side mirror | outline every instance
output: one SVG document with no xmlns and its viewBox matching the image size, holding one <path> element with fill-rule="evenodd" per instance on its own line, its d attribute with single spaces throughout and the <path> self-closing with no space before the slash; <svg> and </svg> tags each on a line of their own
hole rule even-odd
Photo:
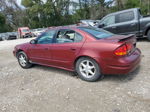
<svg viewBox="0 0 150 112">
<path fill-rule="evenodd" d="M 106 25 L 102 23 L 103 24 L 99 24 L 98 27 L 98 28 L 102 28 Z"/>
<path fill-rule="evenodd" d="M 30 41 L 30 44 L 36 44 L 38 42 L 34 39 Z"/>
</svg>

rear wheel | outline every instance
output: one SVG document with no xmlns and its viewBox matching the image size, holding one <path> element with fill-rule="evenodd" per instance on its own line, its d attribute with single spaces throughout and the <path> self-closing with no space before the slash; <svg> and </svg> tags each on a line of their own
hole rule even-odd
<svg viewBox="0 0 150 112">
<path fill-rule="evenodd" d="M 150 42 L 150 29 L 147 34 L 147 37 Z"/>
<path fill-rule="evenodd" d="M 78 59 L 76 63 L 76 67 L 75 65 L 76 69 L 76 71 L 79 76 L 82 80 L 89 81 L 90 82 L 97 81 L 102 75 L 100 71 L 100 68 L 96 61 L 90 58 L 84 57 L 79 59 Z"/>
<path fill-rule="evenodd" d="M 18 53 L 17 56 L 19 64 L 22 68 L 26 69 L 31 67 L 32 65 L 29 61 L 29 60 L 26 54 L 22 51 Z"/>
</svg>

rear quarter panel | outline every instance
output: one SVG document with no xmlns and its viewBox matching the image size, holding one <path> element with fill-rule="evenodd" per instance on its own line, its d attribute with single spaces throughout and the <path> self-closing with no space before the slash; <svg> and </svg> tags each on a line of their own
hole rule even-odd
<svg viewBox="0 0 150 112">
<path fill-rule="evenodd" d="M 98 41 L 97 40 L 93 41 L 85 42 L 84 45 L 81 50 L 79 55 L 78 56 L 78 57 L 85 56 L 89 57 L 95 60 L 99 65 L 101 69 L 101 70 L 105 69 L 105 65 L 108 63 L 112 62 L 114 59 L 115 58 L 114 51 L 119 45 L 111 42 L 100 41 L 100 40 Z"/>
</svg>

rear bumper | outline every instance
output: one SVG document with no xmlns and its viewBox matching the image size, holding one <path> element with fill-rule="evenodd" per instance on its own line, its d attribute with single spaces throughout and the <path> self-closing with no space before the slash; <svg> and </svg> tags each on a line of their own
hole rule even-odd
<svg viewBox="0 0 150 112">
<path fill-rule="evenodd" d="M 103 74 L 127 74 L 133 71 L 139 66 L 141 59 L 141 51 L 138 49 L 136 49 L 135 52 L 133 52 L 130 56 L 124 57 L 118 60 L 117 59 L 117 64 L 115 65 L 111 65 L 111 64 L 104 66 L 106 67 L 102 70 L 103 72 Z"/>
</svg>

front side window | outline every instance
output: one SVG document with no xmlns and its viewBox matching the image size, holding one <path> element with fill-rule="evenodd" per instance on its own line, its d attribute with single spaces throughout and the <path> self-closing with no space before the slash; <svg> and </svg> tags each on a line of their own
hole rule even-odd
<svg viewBox="0 0 150 112">
<path fill-rule="evenodd" d="M 115 24 L 115 16 L 109 16 L 105 18 L 102 22 L 102 24 L 106 25 L 104 26 L 108 26 L 114 24 Z"/>
<path fill-rule="evenodd" d="M 98 28 L 86 27 L 79 27 L 79 29 L 91 35 L 97 39 L 100 39 L 112 37 L 114 34 L 104 30 Z"/>
<path fill-rule="evenodd" d="M 72 30 L 68 30 L 64 29 L 59 31 L 57 36 L 56 39 L 56 43 L 69 43 L 78 42 L 82 41 L 83 37 L 78 33 Z"/>
<path fill-rule="evenodd" d="M 130 12 L 121 13 L 116 16 L 117 22 L 117 23 L 126 22 L 134 20 L 134 15 L 133 11 L 128 11 Z"/>
<path fill-rule="evenodd" d="M 56 32 L 55 30 L 50 30 L 52 31 L 48 31 L 42 34 L 37 40 L 37 44 L 48 44 L 53 42 L 53 38 Z"/>
</svg>

